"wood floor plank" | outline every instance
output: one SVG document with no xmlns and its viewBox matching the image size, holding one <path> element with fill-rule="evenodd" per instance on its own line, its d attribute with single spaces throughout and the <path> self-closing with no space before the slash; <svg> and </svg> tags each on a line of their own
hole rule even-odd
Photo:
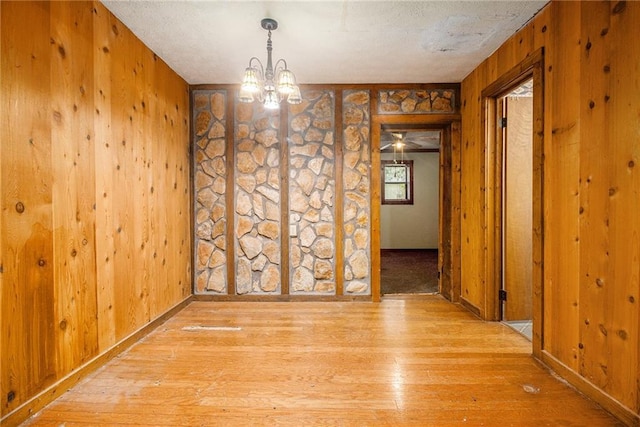
<svg viewBox="0 0 640 427">
<path fill-rule="evenodd" d="M 621 424 L 607 413 L 556 378 L 531 358 L 531 342 L 500 323 L 486 323 L 438 296 L 416 300 L 385 300 L 380 303 L 340 302 L 194 302 L 120 356 L 105 365 L 24 424 L 32 426 L 90 426 L 330 425 L 418 425 L 422 426 L 485 425 L 515 425 L 519 426 L 564 425 L 613 426 Z"/>
</svg>

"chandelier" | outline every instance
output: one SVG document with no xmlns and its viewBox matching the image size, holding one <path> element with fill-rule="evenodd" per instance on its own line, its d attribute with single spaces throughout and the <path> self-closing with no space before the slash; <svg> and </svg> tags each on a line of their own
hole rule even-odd
<svg viewBox="0 0 640 427">
<path fill-rule="evenodd" d="M 282 100 L 286 99 L 289 104 L 300 104 L 302 101 L 300 90 L 296 83 L 294 74 L 287 67 L 287 62 L 283 59 L 279 59 L 275 64 L 275 68 L 272 64 L 272 50 L 271 31 L 277 29 L 277 21 L 269 18 L 264 18 L 261 22 L 262 28 L 268 31 L 267 48 L 267 63 L 265 68 L 258 58 L 252 57 L 249 62 L 249 66 L 245 70 L 244 76 L 239 95 L 239 101 L 247 103 L 255 102 L 256 99 L 263 104 L 266 109 L 277 109 Z"/>
</svg>

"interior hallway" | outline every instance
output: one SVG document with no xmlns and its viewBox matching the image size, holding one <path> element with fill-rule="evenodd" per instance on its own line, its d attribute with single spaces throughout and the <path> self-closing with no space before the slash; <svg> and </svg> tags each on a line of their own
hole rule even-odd
<svg viewBox="0 0 640 427">
<path fill-rule="evenodd" d="M 321 425 L 505 425 L 528 426 L 555 425 L 610 426 L 619 424 L 604 411 L 550 374 L 531 358 L 531 342 L 501 323 L 485 323 L 460 307 L 436 295 L 404 300 L 386 300 L 381 303 L 333 302 L 262 303 L 258 302 L 195 302 L 58 399 L 25 425 L 42 426 L 86 426 Z"/>
</svg>

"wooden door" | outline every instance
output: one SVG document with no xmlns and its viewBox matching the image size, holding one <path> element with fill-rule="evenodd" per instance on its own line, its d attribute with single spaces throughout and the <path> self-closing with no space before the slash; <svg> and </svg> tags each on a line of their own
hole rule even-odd
<svg viewBox="0 0 640 427">
<path fill-rule="evenodd" d="M 533 273 L 532 236 L 533 164 L 533 153 L 532 116 L 533 98 L 529 96 L 508 96 L 503 99 L 503 117 L 506 117 L 506 124 L 503 120 L 503 216 L 503 263 L 502 286 L 506 294 L 503 309 L 503 320 L 511 321 L 532 319 L 532 283 Z"/>
</svg>

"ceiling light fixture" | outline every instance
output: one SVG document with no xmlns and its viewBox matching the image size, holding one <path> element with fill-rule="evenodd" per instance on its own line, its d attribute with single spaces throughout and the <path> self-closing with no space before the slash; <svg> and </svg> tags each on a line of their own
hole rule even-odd
<svg viewBox="0 0 640 427">
<path fill-rule="evenodd" d="M 287 67 L 287 62 L 283 59 L 279 59 L 275 64 L 275 68 L 272 64 L 272 50 L 271 31 L 277 29 L 277 21 L 269 18 L 264 18 L 261 22 L 262 28 L 268 31 L 267 48 L 267 62 L 266 69 L 257 57 L 252 57 L 249 62 L 249 66 L 245 70 L 244 76 L 241 87 L 239 98 L 240 102 L 251 103 L 256 99 L 263 104 L 266 109 L 278 109 L 281 101 L 286 98 L 289 104 L 300 104 L 302 101 L 300 90 L 296 83 L 294 74 Z"/>
<path fill-rule="evenodd" d="M 405 143 L 403 142 L 404 134 L 402 133 L 392 133 L 392 135 L 395 141 L 393 143 L 393 159 L 394 163 L 398 163 L 396 156 L 397 151 L 400 151 L 401 158 L 400 163 L 404 163 L 404 149 Z"/>
</svg>

